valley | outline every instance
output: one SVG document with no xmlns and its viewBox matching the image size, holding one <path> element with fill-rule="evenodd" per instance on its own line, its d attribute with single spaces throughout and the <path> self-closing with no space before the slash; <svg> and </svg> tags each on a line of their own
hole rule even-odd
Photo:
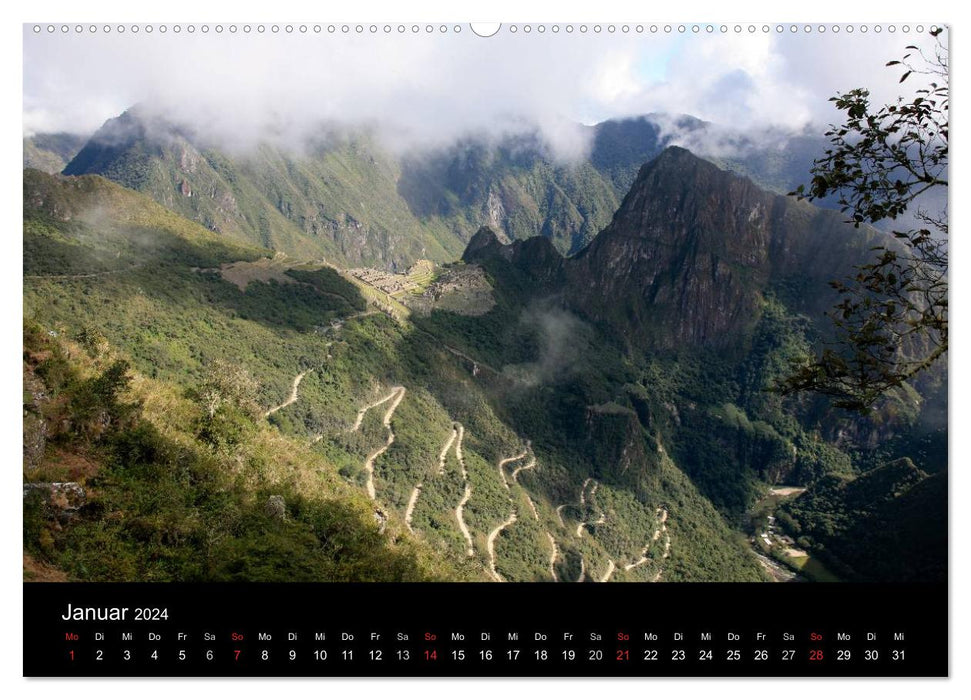
<svg viewBox="0 0 971 700">
<path fill-rule="evenodd" d="M 672 147 L 629 177 L 631 188 L 596 237 L 573 233 L 522 239 L 485 228 L 470 236 L 464 254 L 434 226 L 411 238 L 399 257 L 351 249 L 344 234 L 309 245 L 284 226 L 255 246 L 244 217 L 203 227 L 187 219 L 209 216 L 199 200 L 167 209 L 150 197 L 93 175 L 58 177 L 25 170 L 25 386 L 37 386 L 24 429 L 44 432 L 24 479 L 76 482 L 91 502 L 56 527 L 46 504 L 31 505 L 28 550 L 38 563 L 72 578 L 106 580 L 440 580 L 584 582 L 761 581 L 787 578 L 776 554 L 809 572 L 815 543 L 828 535 L 817 527 L 810 542 L 798 538 L 835 499 L 858 498 L 851 484 L 879 503 L 844 528 L 867 527 L 892 506 L 895 481 L 866 476 L 857 453 L 831 436 L 848 423 L 820 405 L 785 399 L 765 390 L 791 357 L 820 336 L 802 320 L 818 313 L 826 280 L 866 251 L 877 231 L 846 237 L 834 215 L 786 200 Z M 778 523 L 758 530 L 770 552 L 745 538 L 765 494 L 779 502 Z M 111 388 L 108 408 L 85 407 L 83 381 Z M 348 208 L 334 231 L 377 232 Z M 916 468 L 899 477 L 922 499 L 928 474 Z M 881 428 L 905 433 L 907 417 L 894 407 Z M 191 477 L 175 467 L 180 453 L 197 468 Z M 811 236 L 832 246 L 824 255 L 812 249 Z M 125 380 L 104 374 L 122 361 Z"/>
</svg>

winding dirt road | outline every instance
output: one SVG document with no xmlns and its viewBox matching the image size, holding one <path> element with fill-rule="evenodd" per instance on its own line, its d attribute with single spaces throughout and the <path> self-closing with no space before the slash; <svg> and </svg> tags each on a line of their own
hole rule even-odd
<svg viewBox="0 0 971 700">
<path fill-rule="evenodd" d="M 442 449 L 439 456 L 438 463 L 439 474 L 444 476 L 445 470 L 445 462 L 447 455 L 453 444 L 457 436 L 458 432 L 454 424 L 453 425 L 453 429 Z"/>
<path fill-rule="evenodd" d="M 667 531 L 666 524 L 668 513 L 665 508 L 659 507 L 655 514 L 660 517 L 660 525 L 655 531 L 650 541 L 644 547 L 638 560 L 624 566 L 624 570 L 628 571 L 647 563 L 652 560 L 646 555 L 650 548 L 663 534 L 666 538 L 662 559 L 668 558 L 670 553 L 670 537 Z"/>
<path fill-rule="evenodd" d="M 465 483 L 465 488 L 463 497 L 455 510 L 455 515 L 460 529 L 467 543 L 467 556 L 471 557 L 474 556 L 474 548 L 472 536 L 464 520 L 464 508 L 472 493 L 472 487 L 468 480 L 468 474 L 463 455 L 462 448 L 464 436 L 464 429 L 463 424 L 456 424 L 457 432 L 457 436 L 455 444 L 455 452 L 460 466 L 462 477 Z"/>
<path fill-rule="evenodd" d="M 457 424 L 457 439 L 455 451 L 457 459 L 459 463 L 463 480 L 467 481 L 468 479 L 467 471 L 464 460 L 462 449 L 462 445 L 464 437 L 464 428 L 461 424 Z"/>
<path fill-rule="evenodd" d="M 464 508 L 472 494 L 472 488 L 468 478 L 468 473 L 462 449 L 464 437 L 464 426 L 459 423 L 453 423 L 453 429 L 439 456 L 439 475 L 445 475 L 445 461 L 449 450 L 454 446 L 455 454 L 459 465 L 465 488 L 462 498 L 454 510 L 454 514 L 461 532 L 467 543 L 467 556 L 474 556 L 474 545 L 472 535 L 464 519 Z"/>
<path fill-rule="evenodd" d="M 474 554 L 472 547 L 472 538 L 464 522 L 463 511 L 465 505 L 471 495 L 471 487 L 468 483 L 466 469 L 461 448 L 461 442 L 464 436 L 464 428 L 459 424 L 453 423 L 452 431 L 439 454 L 438 461 L 438 475 L 445 475 L 445 461 L 448 453 L 457 439 L 456 452 L 466 484 L 466 490 L 462 500 L 456 508 L 455 513 L 460 528 L 469 546 L 469 557 Z M 406 525 L 410 532 L 414 532 L 411 525 L 412 516 L 423 487 L 423 482 L 418 482 L 412 490 L 406 509 L 404 519 Z"/>
<path fill-rule="evenodd" d="M 509 485 L 507 481 L 503 467 L 507 464 L 521 460 L 529 453 L 527 448 L 523 452 L 515 456 L 500 460 L 498 464 L 498 468 L 501 480 L 506 489 L 509 490 Z"/>
<path fill-rule="evenodd" d="M 608 564 L 607 569 L 598 582 L 608 582 L 612 576 L 615 570 L 615 564 L 612 559 L 608 559 Z"/>
<path fill-rule="evenodd" d="M 382 422 L 384 426 L 388 431 L 388 436 L 385 444 L 370 454 L 363 465 L 367 474 L 366 490 L 370 499 L 375 500 L 376 496 L 373 478 L 375 460 L 393 444 L 395 436 L 390 424 L 393 415 L 405 395 L 406 391 L 405 387 L 395 387 L 390 395 L 376 405 L 383 403 L 392 396 L 396 397 L 384 415 Z M 358 427 L 363 417 L 359 411 Z"/>
<path fill-rule="evenodd" d="M 581 555 L 581 571 L 579 576 L 576 582 L 584 582 L 586 579 L 585 561 Z"/>
<path fill-rule="evenodd" d="M 509 518 L 494 529 L 489 535 L 487 541 L 487 548 L 489 559 L 489 567 L 488 571 L 495 581 L 504 583 L 505 579 L 496 571 L 495 560 L 495 540 L 502 530 L 516 522 L 517 515 L 514 509 L 510 514 Z"/>
<path fill-rule="evenodd" d="M 422 483 L 418 483 L 414 488 L 409 499 L 406 509 L 404 520 L 409 532 L 414 532 L 411 525 L 412 516 L 419 496 L 423 486 Z"/>
<path fill-rule="evenodd" d="M 593 504 L 593 498 L 600 484 L 591 478 L 588 478 L 581 487 L 580 500 L 580 504 L 581 508 L 585 506 L 588 497 Z M 601 511 L 599 518 L 592 522 L 582 521 L 577 525 L 576 534 L 578 538 L 582 537 L 585 527 L 591 524 L 595 525 L 604 523 L 606 519 L 605 512 Z M 589 497 L 585 496 L 586 486 L 593 480 L 593 486 L 589 493 Z"/>
<path fill-rule="evenodd" d="M 514 483 L 518 485 L 518 475 L 520 472 L 532 469 L 536 467 L 537 463 L 535 456 L 531 456 L 531 457 L 528 463 L 520 466 L 513 470 L 511 474 L 511 478 Z"/>
<path fill-rule="evenodd" d="M 531 446 L 530 441 L 527 441 L 525 449 L 518 455 L 500 460 L 498 464 L 498 469 L 501 480 L 506 489 L 510 489 L 504 470 L 504 465 L 520 461 L 530 454 L 530 460 L 524 465 L 520 465 L 511 472 L 511 478 L 513 482 L 522 489 L 535 520 L 539 520 L 538 512 L 536 507 L 528 492 L 518 482 L 518 476 L 520 472 L 535 468 L 538 465 L 535 456 L 531 454 Z"/>
<path fill-rule="evenodd" d="M 534 520 L 539 521 L 538 511 L 533 501 L 524 488 L 522 493 L 525 495 L 526 499 L 531 511 L 534 516 Z"/>
<path fill-rule="evenodd" d="M 278 411 L 296 402 L 298 398 L 298 389 L 301 382 L 306 375 L 314 369 L 308 369 L 296 375 L 293 381 L 290 395 L 283 403 L 268 410 L 264 413 L 264 418 L 267 418 Z"/>
<path fill-rule="evenodd" d="M 641 552 L 639 559 L 634 562 L 625 565 L 624 568 L 625 571 L 629 571 L 640 566 L 649 562 L 650 560 L 646 555 L 651 543 L 645 545 L 645 546 Z"/>
<path fill-rule="evenodd" d="M 368 411 L 381 405 L 395 397 L 400 391 L 403 391 L 403 387 L 394 387 L 388 395 L 372 403 L 367 405 L 358 411 L 356 419 L 354 423 L 348 432 L 355 432 L 359 430 L 365 416 Z"/>
<path fill-rule="evenodd" d="M 559 555 L 558 549 L 553 535 L 547 531 L 546 534 L 550 544 L 551 550 L 551 554 L 549 564 L 549 568 L 552 580 L 555 582 L 559 582 L 559 580 L 555 570 L 555 563 Z"/>
<path fill-rule="evenodd" d="M 511 478 L 513 482 L 522 489 L 535 520 L 539 520 L 538 512 L 534 503 L 526 489 L 518 483 L 518 474 L 523 471 L 534 469 L 537 465 L 537 461 L 534 455 L 530 455 L 530 460 L 524 465 L 518 466 L 511 474 Z M 523 457 L 529 450 L 527 445 L 527 452 L 523 452 Z M 500 467 L 500 474 L 502 472 Z"/>
<path fill-rule="evenodd" d="M 581 487 L 580 498 L 579 502 L 581 507 L 585 505 L 585 494 L 587 486 L 592 480 L 592 478 L 587 478 L 583 483 Z"/>
<path fill-rule="evenodd" d="M 470 483 L 466 482 L 465 489 L 463 496 L 455 511 L 456 518 L 460 529 L 467 542 L 467 556 L 470 557 L 474 556 L 474 549 L 472 536 L 463 518 L 463 510 L 471 495 L 472 491 Z"/>
</svg>

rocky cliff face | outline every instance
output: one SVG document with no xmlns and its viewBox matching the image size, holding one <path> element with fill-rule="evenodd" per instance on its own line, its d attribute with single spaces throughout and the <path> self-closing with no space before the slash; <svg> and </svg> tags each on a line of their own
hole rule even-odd
<svg viewBox="0 0 971 700">
<path fill-rule="evenodd" d="M 758 290 L 764 288 L 770 275 L 769 250 L 774 224 L 786 202 L 781 198 L 761 191 L 748 180 L 731 175 L 681 149 L 672 146 L 643 168 L 612 222 L 572 264 L 573 298 L 602 320 L 616 319 L 632 330 L 643 329 L 662 346 L 719 342 L 727 331 L 741 327 L 753 320 L 758 302 Z M 660 325 L 665 331 L 655 335 Z"/>
<path fill-rule="evenodd" d="M 832 302 L 828 281 L 844 275 L 865 258 L 875 232 L 856 230 L 842 223 L 840 215 L 760 189 L 749 180 L 727 172 L 679 147 L 669 147 L 641 170 L 613 220 L 584 251 L 564 260 L 543 244 L 527 241 L 504 247 L 489 233 L 479 232 L 465 253 L 470 262 L 498 255 L 538 281 L 559 283 L 566 304 L 590 318 L 615 328 L 632 344 L 665 349 L 701 345 L 718 346 L 731 344 L 756 321 L 762 295 L 770 289 L 783 296 L 794 310 L 816 314 Z"/>
</svg>

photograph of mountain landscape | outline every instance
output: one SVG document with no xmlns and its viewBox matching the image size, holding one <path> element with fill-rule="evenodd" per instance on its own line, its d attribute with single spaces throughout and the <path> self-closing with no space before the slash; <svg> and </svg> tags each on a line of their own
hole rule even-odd
<svg viewBox="0 0 971 700">
<path fill-rule="evenodd" d="M 947 579 L 947 321 L 948 35 L 929 26 L 875 32 L 769 26 L 505 25 L 492 37 L 479 36 L 467 25 L 172 25 L 24 26 L 23 245 L 23 580 L 27 581 L 156 582 L 196 581 L 759 582 L 939 582 Z"/>
</svg>

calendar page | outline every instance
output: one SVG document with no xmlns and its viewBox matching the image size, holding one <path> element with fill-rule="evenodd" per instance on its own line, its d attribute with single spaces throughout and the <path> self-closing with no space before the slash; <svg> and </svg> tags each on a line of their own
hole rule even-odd
<svg viewBox="0 0 971 700">
<path fill-rule="evenodd" d="M 23 575 L 25 676 L 948 676 L 948 253 L 949 33 L 935 23 L 243 23 L 102 23 L 28 23 L 23 26 Z"/>
</svg>

